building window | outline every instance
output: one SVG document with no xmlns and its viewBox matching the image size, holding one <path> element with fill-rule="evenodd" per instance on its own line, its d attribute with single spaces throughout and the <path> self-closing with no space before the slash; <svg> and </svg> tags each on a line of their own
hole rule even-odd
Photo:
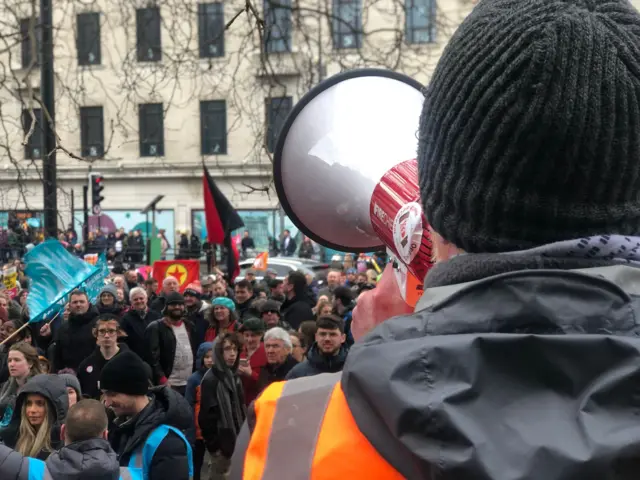
<svg viewBox="0 0 640 480">
<path fill-rule="evenodd" d="M 141 62 L 155 62 L 160 61 L 162 57 L 161 42 L 161 24 L 160 9 L 156 7 L 137 9 L 136 14 L 137 40 L 137 59 Z"/>
<path fill-rule="evenodd" d="M 30 18 L 20 19 L 21 49 L 21 66 L 24 70 L 29 67 L 32 61 L 32 40 L 29 34 L 29 30 Z M 41 33 L 38 25 L 38 21 L 34 20 L 34 31 L 36 43 L 35 47 L 36 57 L 36 65 L 39 65 L 40 55 Z"/>
<path fill-rule="evenodd" d="M 265 50 L 267 53 L 286 52 L 291 52 L 292 36 L 292 12 L 290 0 L 264 0 L 264 18 L 265 22 L 264 33 Z"/>
<path fill-rule="evenodd" d="M 95 65 L 99 65 L 101 61 L 100 26 L 100 14 L 96 12 L 82 13 L 77 15 L 77 40 L 78 64 L 82 66 Z"/>
<path fill-rule="evenodd" d="M 273 153 L 275 149 L 280 132 L 288 115 L 292 109 L 292 97 L 281 97 L 277 98 L 270 98 L 266 100 L 266 124 L 267 146 L 269 152 Z"/>
<path fill-rule="evenodd" d="M 81 153 L 83 157 L 90 157 L 99 158 L 104 155 L 104 132 L 103 107 L 99 106 L 93 107 L 80 107 L 80 114 L 81 140 Z"/>
<path fill-rule="evenodd" d="M 225 29 L 223 3 L 202 3 L 198 5 L 199 33 L 199 54 L 200 58 L 224 57 L 224 35 Z"/>
<path fill-rule="evenodd" d="M 163 105 L 159 103 L 157 104 L 143 104 L 139 105 L 139 124 L 140 146 L 140 156 L 144 157 L 155 156 L 164 156 L 163 119 Z"/>
<path fill-rule="evenodd" d="M 430 43 L 435 41 L 436 27 L 436 4 L 435 0 L 406 0 L 406 39 L 407 43 L 414 44 Z"/>
<path fill-rule="evenodd" d="M 44 155 L 44 136 L 42 128 L 43 122 L 43 117 L 42 110 L 34 107 L 33 112 L 35 117 L 36 123 L 31 134 L 25 147 L 25 159 L 42 159 Z M 32 119 L 28 110 L 23 110 L 22 115 L 23 132 L 25 136 L 30 131 L 32 123 Z"/>
<path fill-rule="evenodd" d="M 223 100 L 215 100 L 213 101 L 200 101 L 200 108 L 201 136 L 201 155 L 218 155 L 227 153 L 226 110 L 226 102 Z"/>
<path fill-rule="evenodd" d="M 333 40 L 334 48 L 360 48 L 362 44 L 362 16 L 360 0 L 333 0 Z"/>
</svg>

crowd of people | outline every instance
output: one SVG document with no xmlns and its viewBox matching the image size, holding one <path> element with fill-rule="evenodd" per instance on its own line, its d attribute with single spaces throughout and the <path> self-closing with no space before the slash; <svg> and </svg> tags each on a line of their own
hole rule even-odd
<svg viewBox="0 0 640 480">
<path fill-rule="evenodd" d="M 104 463 L 104 468 L 134 468 L 136 455 L 140 455 L 157 428 L 171 426 L 147 466 L 154 480 L 187 478 L 191 468 L 195 479 L 201 479 L 206 457 L 209 479 L 224 479 L 248 407 L 267 386 L 274 382 L 341 370 L 352 342 L 351 314 L 359 294 L 376 286 L 376 271 L 357 271 L 350 254 L 344 263 L 315 278 L 294 270 L 282 281 L 273 270 L 266 270 L 262 279 L 251 269 L 242 280 L 231 284 L 220 270 L 182 288 L 175 277 L 143 279 L 135 269 L 109 275 L 97 299 L 92 303 L 84 291 L 73 291 L 60 317 L 51 322 L 30 323 L 27 302 L 29 283 L 22 262 L 16 261 L 21 291 L 12 299 L 6 291 L 0 295 L 0 364 L 0 441 L 12 450 L 0 451 L 0 478 L 12 478 L 1 458 L 14 450 L 23 457 L 40 460 L 49 469 L 51 460 L 60 461 L 62 449 L 73 448 L 82 459 L 97 455 L 118 460 Z M 80 436 L 92 446 L 86 449 L 60 435 L 73 405 L 84 399 L 99 401 L 106 409 L 107 427 Z M 95 406 L 89 403 L 80 410 L 95 419 Z"/>
</svg>

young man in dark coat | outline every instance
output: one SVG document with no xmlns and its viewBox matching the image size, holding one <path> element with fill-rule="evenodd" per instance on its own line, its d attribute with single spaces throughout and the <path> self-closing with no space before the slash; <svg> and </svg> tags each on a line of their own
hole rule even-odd
<svg viewBox="0 0 640 480">
<path fill-rule="evenodd" d="M 313 309 L 314 303 L 307 293 L 308 289 L 307 281 L 305 276 L 302 272 L 294 271 L 285 278 L 284 285 L 285 294 L 287 298 L 281 308 L 283 315 L 283 320 L 291 326 L 296 331 L 302 322 L 314 319 Z"/>
<path fill-rule="evenodd" d="M 118 355 L 104 366 L 100 379 L 104 404 L 115 413 L 114 427 L 109 431 L 109 442 L 117 453 L 121 467 L 129 467 L 133 454 L 140 454 L 150 435 L 161 425 L 169 425 L 181 433 L 169 431 L 159 445 L 153 456 L 149 470 L 149 478 L 156 480 L 176 480 L 189 478 L 188 443 L 184 434 L 193 428 L 193 414 L 190 405 L 180 394 L 167 387 L 160 387 L 149 390 L 148 366 L 136 355 L 129 351 Z"/>
</svg>

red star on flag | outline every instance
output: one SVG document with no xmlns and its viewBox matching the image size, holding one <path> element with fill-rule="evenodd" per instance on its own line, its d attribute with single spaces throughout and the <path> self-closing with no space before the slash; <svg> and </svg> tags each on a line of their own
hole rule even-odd
<svg viewBox="0 0 640 480">
<path fill-rule="evenodd" d="M 167 276 L 171 276 L 177 279 L 179 283 L 180 284 L 184 283 L 183 282 L 182 278 L 185 274 L 176 266 L 175 265 L 171 271 L 167 271 Z"/>
</svg>

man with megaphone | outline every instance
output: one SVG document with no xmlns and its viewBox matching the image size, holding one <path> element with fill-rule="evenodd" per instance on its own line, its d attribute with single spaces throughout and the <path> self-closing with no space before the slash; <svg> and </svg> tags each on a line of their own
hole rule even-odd
<svg viewBox="0 0 640 480">
<path fill-rule="evenodd" d="M 424 293 L 410 314 L 392 272 L 387 269 L 377 290 L 363 294 L 354 315 L 355 342 L 342 372 L 270 385 L 254 403 L 237 445 L 231 479 L 331 479 L 572 480 L 637 479 L 640 471 L 640 431 L 638 393 L 640 377 L 640 14 L 625 0 L 481 0 L 451 39 L 424 94 L 417 157 L 420 198 L 391 216 L 381 203 L 374 214 L 395 233 L 399 216 L 411 227 L 387 245 L 410 267 L 421 241 L 413 233 L 429 230 L 434 265 L 425 277 Z M 376 82 L 362 82 L 346 96 L 349 81 L 334 80 L 326 95 L 306 100 L 296 118 L 304 120 L 308 111 L 320 126 L 290 118 L 279 144 L 284 158 L 297 159 L 310 174 L 349 172 L 363 194 L 349 204 L 337 190 L 327 200 L 334 214 L 323 219 L 333 231 L 340 222 L 355 224 L 351 232 L 330 233 L 312 218 L 319 210 L 314 190 L 306 185 L 312 213 L 302 222 L 291 180 L 295 167 L 289 162 L 278 171 L 290 209 L 315 237 L 365 243 L 371 225 L 361 209 L 385 174 L 375 173 L 376 163 L 341 157 L 340 132 L 321 133 L 319 128 L 332 122 L 332 111 L 364 91 L 376 109 L 385 104 L 387 91 L 366 90 Z M 402 117 L 379 118 L 372 109 L 366 113 L 392 130 Z M 396 178 L 411 182 L 408 173 L 396 170 Z M 315 109 L 329 106 L 323 117 Z M 379 143 L 378 132 L 368 142 Z"/>
</svg>

